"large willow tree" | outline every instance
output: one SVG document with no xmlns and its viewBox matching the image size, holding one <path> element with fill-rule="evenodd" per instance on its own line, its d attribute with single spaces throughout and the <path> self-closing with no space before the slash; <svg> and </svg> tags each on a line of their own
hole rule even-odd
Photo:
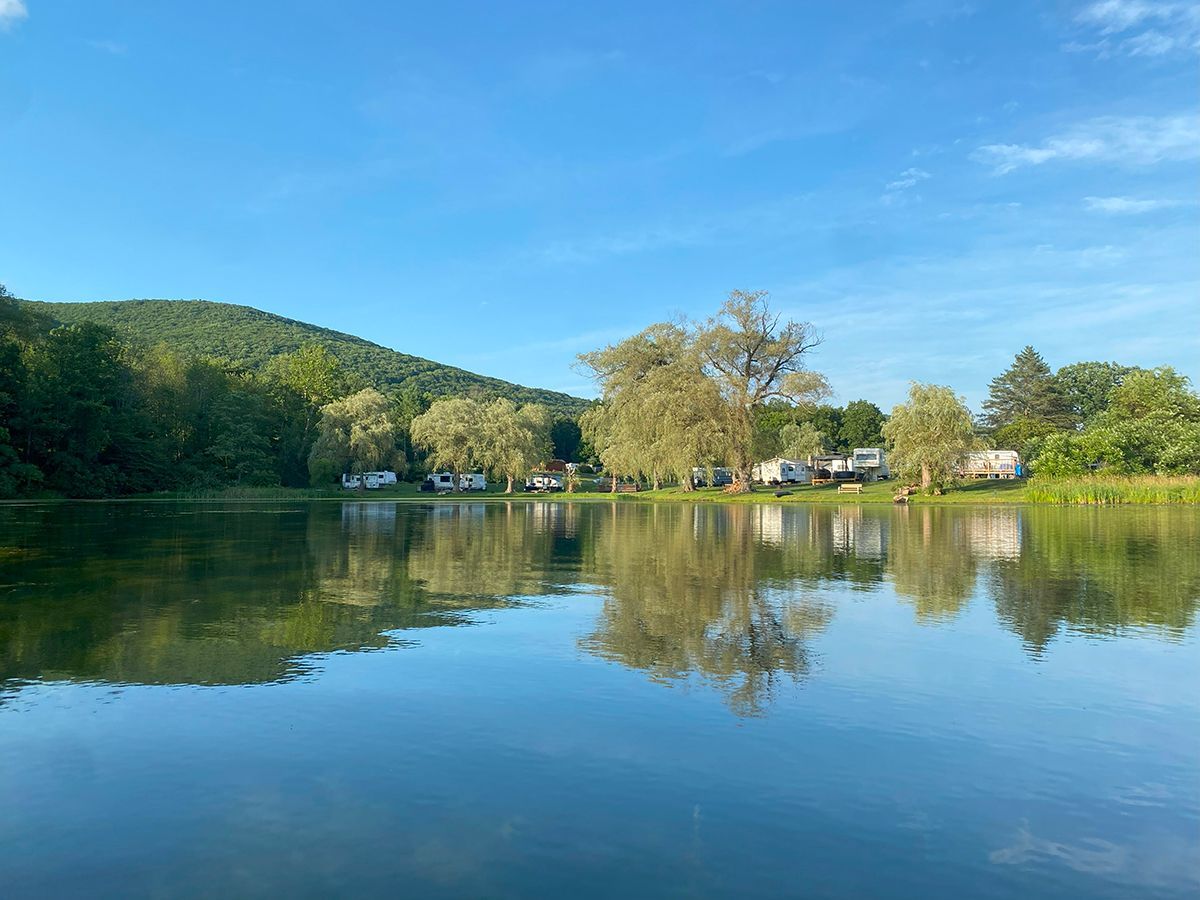
<svg viewBox="0 0 1200 900">
<path fill-rule="evenodd" d="M 685 325 L 661 322 L 618 344 L 580 356 L 581 363 L 602 386 L 601 403 L 586 412 L 581 424 L 612 478 L 613 490 L 620 475 L 646 476 L 656 488 L 664 481 L 679 480 L 686 491 L 692 489 L 691 471 L 694 466 L 711 464 L 721 458 L 728 443 L 726 411 L 716 386 L 702 371 L 703 362 L 695 336 Z"/>
<path fill-rule="evenodd" d="M 895 407 L 889 420 L 882 429 L 890 451 L 889 466 L 900 478 L 919 481 L 923 488 L 939 490 L 953 478 L 958 467 L 969 452 L 977 446 L 971 414 L 964 401 L 950 387 L 915 383 L 910 384 L 908 402 Z"/>
<path fill-rule="evenodd" d="M 645 473 L 656 484 L 665 476 L 678 477 L 689 490 L 691 467 L 725 462 L 735 469 L 733 491 L 751 491 L 756 415 L 772 399 L 811 405 L 829 393 L 824 377 L 806 368 L 807 355 L 820 343 L 809 324 L 786 320 L 771 309 L 766 292 L 733 291 L 716 315 L 704 323 L 660 323 L 618 344 L 580 356 L 580 361 L 602 388 L 601 406 L 589 413 L 584 422 L 602 460 L 614 475 Z"/>
</svg>

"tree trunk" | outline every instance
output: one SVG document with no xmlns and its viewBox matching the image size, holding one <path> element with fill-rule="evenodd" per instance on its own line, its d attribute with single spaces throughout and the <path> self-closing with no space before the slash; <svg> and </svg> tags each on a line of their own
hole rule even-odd
<svg viewBox="0 0 1200 900">
<path fill-rule="evenodd" d="M 610 474 L 610 493 L 616 494 L 617 490 L 617 476 L 615 472 Z"/>
<path fill-rule="evenodd" d="M 734 470 L 734 478 L 733 483 L 728 490 L 732 493 L 748 493 L 754 491 L 752 476 L 751 466 L 747 464 L 737 466 Z"/>
<path fill-rule="evenodd" d="M 928 489 L 932 483 L 932 473 L 928 464 L 922 464 L 921 471 L 921 483 L 923 489 Z"/>
<path fill-rule="evenodd" d="M 512 494 L 514 490 L 514 476 L 510 474 L 506 476 L 507 482 L 505 493 L 508 494 Z"/>
<path fill-rule="evenodd" d="M 661 478 L 658 472 L 654 472 L 652 476 L 652 489 L 656 491 L 660 490 L 661 484 Z"/>
</svg>

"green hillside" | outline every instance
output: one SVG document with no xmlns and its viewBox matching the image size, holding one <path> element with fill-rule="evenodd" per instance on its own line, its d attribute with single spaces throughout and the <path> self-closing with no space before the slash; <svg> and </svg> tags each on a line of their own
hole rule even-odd
<svg viewBox="0 0 1200 900">
<path fill-rule="evenodd" d="M 336 356 L 343 366 L 382 390 L 390 386 L 411 385 L 436 397 L 474 393 L 502 395 L 520 403 L 531 402 L 543 403 L 557 413 L 578 414 L 588 402 L 563 393 L 521 386 L 389 349 L 358 337 L 243 306 L 198 300 L 130 300 L 115 302 L 63 303 L 29 302 L 30 306 L 63 323 L 90 321 L 110 326 L 126 334 L 131 341 L 148 346 L 162 342 L 179 351 L 217 357 L 257 370 L 273 357 L 313 342 L 322 345 Z"/>
</svg>

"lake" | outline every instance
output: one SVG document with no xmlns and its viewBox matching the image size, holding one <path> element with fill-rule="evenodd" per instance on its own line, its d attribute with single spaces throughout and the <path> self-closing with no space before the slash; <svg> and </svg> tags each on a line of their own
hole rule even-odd
<svg viewBox="0 0 1200 900">
<path fill-rule="evenodd" d="M 571 897 L 1178 898 L 1200 893 L 1200 516 L 1193 509 L 909 508 L 516 501 L 511 503 L 113 503 L 0 505 L 0 892 L 4 897 L 255 896 Z"/>
</svg>

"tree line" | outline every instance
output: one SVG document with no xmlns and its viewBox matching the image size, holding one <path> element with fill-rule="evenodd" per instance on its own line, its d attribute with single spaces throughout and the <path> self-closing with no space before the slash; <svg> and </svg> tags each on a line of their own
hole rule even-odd
<svg viewBox="0 0 1200 900">
<path fill-rule="evenodd" d="M 391 469 L 414 481 L 435 465 L 458 473 L 482 469 L 508 488 L 549 458 L 602 463 L 615 485 L 621 476 L 691 489 L 694 467 L 731 466 L 736 491 L 751 490 L 753 464 L 773 456 L 800 458 L 886 445 L 891 469 L 899 478 L 937 490 L 952 481 L 965 454 L 988 445 L 1019 450 L 1029 469 L 1046 477 L 1068 477 L 1095 470 L 1118 473 L 1200 474 L 1200 401 L 1187 379 L 1168 367 L 1141 369 L 1109 362 L 1079 362 L 1054 370 L 1029 346 L 991 384 L 981 417 L 974 417 L 961 396 L 948 386 L 916 384 L 888 416 L 867 399 L 831 406 L 829 383 L 807 365 L 820 340 L 809 323 L 786 320 L 772 308 L 767 293 L 734 291 L 716 314 L 707 320 L 658 323 L 616 344 L 580 356 L 579 364 L 597 383 L 599 397 L 577 420 L 541 405 L 486 393 L 436 399 L 408 384 L 383 393 L 369 385 L 320 344 L 307 344 L 253 369 L 223 359 L 182 353 L 166 345 L 132 345 L 114 329 L 85 320 L 63 325 L 0 289 L 0 496 L 60 495 L 88 497 L 243 485 L 300 487 L 333 485 L 341 473 Z"/>
<path fill-rule="evenodd" d="M 111 328 L 86 321 L 63 325 L 14 298 L 0 284 L 0 497 L 55 495 L 87 497 L 238 486 L 308 487 L 332 484 L 342 473 L 389 468 L 418 479 L 429 464 L 443 464 L 442 445 L 430 438 L 428 414 L 445 407 L 409 385 L 385 395 L 345 369 L 327 349 L 314 343 L 275 357 L 257 371 L 217 358 L 184 355 L 165 345 L 133 346 Z M 469 459 L 514 477 L 531 458 L 578 451 L 579 431 L 573 420 L 553 416 L 545 407 L 485 397 L 452 401 L 486 424 L 487 442 L 476 439 Z"/>
<path fill-rule="evenodd" d="M 601 399 L 580 418 L 584 434 L 610 473 L 644 479 L 654 487 L 674 481 L 691 491 L 693 468 L 729 465 L 734 471 L 733 491 L 751 491 L 753 462 L 777 455 L 802 459 L 862 447 L 887 446 L 891 471 L 901 479 L 937 491 L 953 481 L 968 453 L 989 447 L 1019 450 L 1027 467 L 1047 477 L 1073 476 L 1096 470 L 1120 474 L 1200 474 L 1200 401 L 1187 379 L 1167 366 L 1148 370 L 1106 362 L 1079 362 L 1053 372 L 1032 346 L 1021 350 L 1008 370 L 992 380 L 982 416 L 975 418 L 962 396 L 946 385 L 912 383 L 906 400 L 887 414 L 865 399 L 838 408 L 823 402 L 831 393 L 825 377 L 807 367 L 808 356 L 820 344 L 810 324 L 786 320 L 772 310 L 766 292 L 733 291 L 718 313 L 705 322 L 660 322 L 619 343 L 579 356 L 579 364 L 596 381 Z"/>
</svg>

